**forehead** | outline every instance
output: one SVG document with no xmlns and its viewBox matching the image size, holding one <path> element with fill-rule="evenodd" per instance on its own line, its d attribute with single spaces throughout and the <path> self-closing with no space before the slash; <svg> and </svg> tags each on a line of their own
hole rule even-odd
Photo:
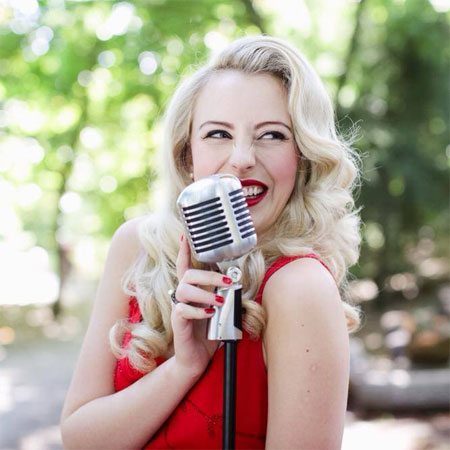
<svg viewBox="0 0 450 450">
<path fill-rule="evenodd" d="M 264 73 L 258 74 L 246 74 L 236 71 L 228 70 L 214 74 L 200 92 L 194 106 L 193 115 L 193 123 L 197 124 L 206 120 L 225 120 L 234 122 L 268 120 L 284 120 L 290 122 L 288 109 L 287 92 L 281 80 L 273 75 Z"/>
</svg>

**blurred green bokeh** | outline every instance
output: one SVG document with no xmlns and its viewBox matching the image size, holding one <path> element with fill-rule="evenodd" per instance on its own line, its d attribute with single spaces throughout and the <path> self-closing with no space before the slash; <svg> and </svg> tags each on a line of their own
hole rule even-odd
<svg viewBox="0 0 450 450">
<path fill-rule="evenodd" d="M 344 450 L 385 448 L 448 449 L 449 413 L 422 419 L 419 413 L 445 409 L 448 395 L 448 362 L 450 337 L 449 228 L 449 20 L 450 0 L 140 0 L 136 1 L 0 0 L 0 285 L 0 359 L 5 365 L 1 372 L 0 413 L 5 424 L 0 439 L 7 448 L 61 448 L 58 423 L 65 392 L 87 322 L 110 239 L 121 222 L 153 210 L 159 202 L 158 159 L 162 113 L 177 83 L 226 43 L 243 35 L 264 33 L 288 39 L 306 55 L 325 82 L 335 105 L 338 127 L 344 136 L 359 128 L 354 144 L 363 159 L 363 177 L 356 204 L 362 206 L 363 238 L 360 262 L 352 268 L 351 295 L 365 313 L 363 329 L 353 338 L 349 409 L 344 436 Z M 381 421 L 363 422 L 356 417 L 369 410 L 382 411 Z M 404 422 L 390 415 L 397 407 L 419 417 Z"/>
<path fill-rule="evenodd" d="M 449 69 L 448 2 L 421 0 L 302 1 L 238 0 L 65 1 L 0 0 L 0 257 L 2 286 L 0 305 L 48 304 L 57 316 L 70 302 L 92 300 L 92 289 L 79 289 L 83 282 L 90 286 L 98 279 L 111 235 L 122 222 L 156 208 L 158 200 L 158 149 L 162 113 L 177 83 L 228 41 L 247 34 L 266 33 L 288 39 L 308 57 L 325 82 L 335 103 L 339 128 L 345 136 L 355 125 L 360 128 L 355 145 L 363 157 L 364 173 L 356 204 L 363 205 L 363 243 L 360 263 L 353 268 L 352 296 L 367 311 L 385 312 L 394 307 L 405 309 L 424 299 L 434 307 L 436 314 L 448 317 L 449 304 L 448 271 L 448 167 Z"/>
</svg>

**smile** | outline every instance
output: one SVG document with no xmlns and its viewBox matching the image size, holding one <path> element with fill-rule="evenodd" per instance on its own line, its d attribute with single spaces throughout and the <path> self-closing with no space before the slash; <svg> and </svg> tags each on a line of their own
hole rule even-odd
<svg viewBox="0 0 450 450">
<path fill-rule="evenodd" d="M 265 184 L 257 180 L 246 179 L 248 180 L 241 180 L 243 194 L 246 200 L 247 206 L 250 207 L 255 205 L 261 201 L 265 196 L 267 194 L 268 188 Z"/>
<path fill-rule="evenodd" d="M 248 197 L 244 198 L 246 199 L 247 206 L 250 207 L 255 205 L 261 201 L 265 196 L 267 192 L 268 191 L 265 191 L 260 194 L 256 196 Z"/>
</svg>

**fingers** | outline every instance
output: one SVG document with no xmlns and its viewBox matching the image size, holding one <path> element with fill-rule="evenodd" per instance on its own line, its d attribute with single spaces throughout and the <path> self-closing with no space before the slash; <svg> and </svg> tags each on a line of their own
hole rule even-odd
<svg viewBox="0 0 450 450">
<path fill-rule="evenodd" d="M 176 262 L 177 276 L 179 280 L 179 284 L 176 290 L 176 300 L 186 303 L 190 302 L 212 304 L 218 305 L 216 295 L 196 287 L 199 286 L 229 287 L 233 281 L 228 277 L 216 272 L 205 270 L 191 269 L 191 253 L 188 240 L 183 233 L 180 240 L 180 246 Z"/>
<path fill-rule="evenodd" d="M 180 246 L 178 254 L 176 261 L 176 265 L 177 275 L 178 279 L 181 280 L 185 272 L 191 267 L 190 263 L 191 259 L 191 254 L 189 244 L 186 236 L 182 233 L 180 240 Z"/>
<path fill-rule="evenodd" d="M 197 286 L 229 287 L 232 282 L 231 278 L 225 277 L 219 273 L 205 270 L 189 269 L 185 271 L 176 290 L 176 299 L 180 302 L 213 305 L 221 306 L 224 301 L 223 297 L 219 296 L 214 293 Z"/>
<path fill-rule="evenodd" d="M 177 288 L 175 297 L 178 302 L 183 303 L 193 303 L 206 306 L 211 305 L 222 306 L 224 302 L 224 298 L 214 293 L 206 291 L 200 288 L 184 282 L 179 284 Z"/>
<path fill-rule="evenodd" d="M 173 306 L 173 318 L 181 324 L 188 320 L 192 320 L 207 319 L 213 316 L 215 312 L 215 308 L 201 308 L 186 304 L 181 302 Z"/>
<path fill-rule="evenodd" d="M 184 272 L 184 276 L 178 280 L 180 280 L 180 284 L 183 283 L 193 284 L 205 286 L 230 287 L 232 283 L 232 279 L 223 275 L 223 274 L 207 270 L 189 269 Z"/>
</svg>

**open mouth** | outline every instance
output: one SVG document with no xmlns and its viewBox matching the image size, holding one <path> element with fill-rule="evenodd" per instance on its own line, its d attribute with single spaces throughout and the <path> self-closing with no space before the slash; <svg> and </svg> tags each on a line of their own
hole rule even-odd
<svg viewBox="0 0 450 450">
<path fill-rule="evenodd" d="M 243 195 L 247 198 L 252 198 L 256 197 L 265 191 L 264 190 L 261 186 L 245 186 L 247 187 L 243 187 Z"/>
<path fill-rule="evenodd" d="M 260 202 L 264 197 L 268 191 L 268 187 L 264 184 L 257 180 L 253 180 L 247 179 L 249 180 L 241 180 L 243 194 L 246 200 L 248 207 L 252 206 Z"/>
</svg>

